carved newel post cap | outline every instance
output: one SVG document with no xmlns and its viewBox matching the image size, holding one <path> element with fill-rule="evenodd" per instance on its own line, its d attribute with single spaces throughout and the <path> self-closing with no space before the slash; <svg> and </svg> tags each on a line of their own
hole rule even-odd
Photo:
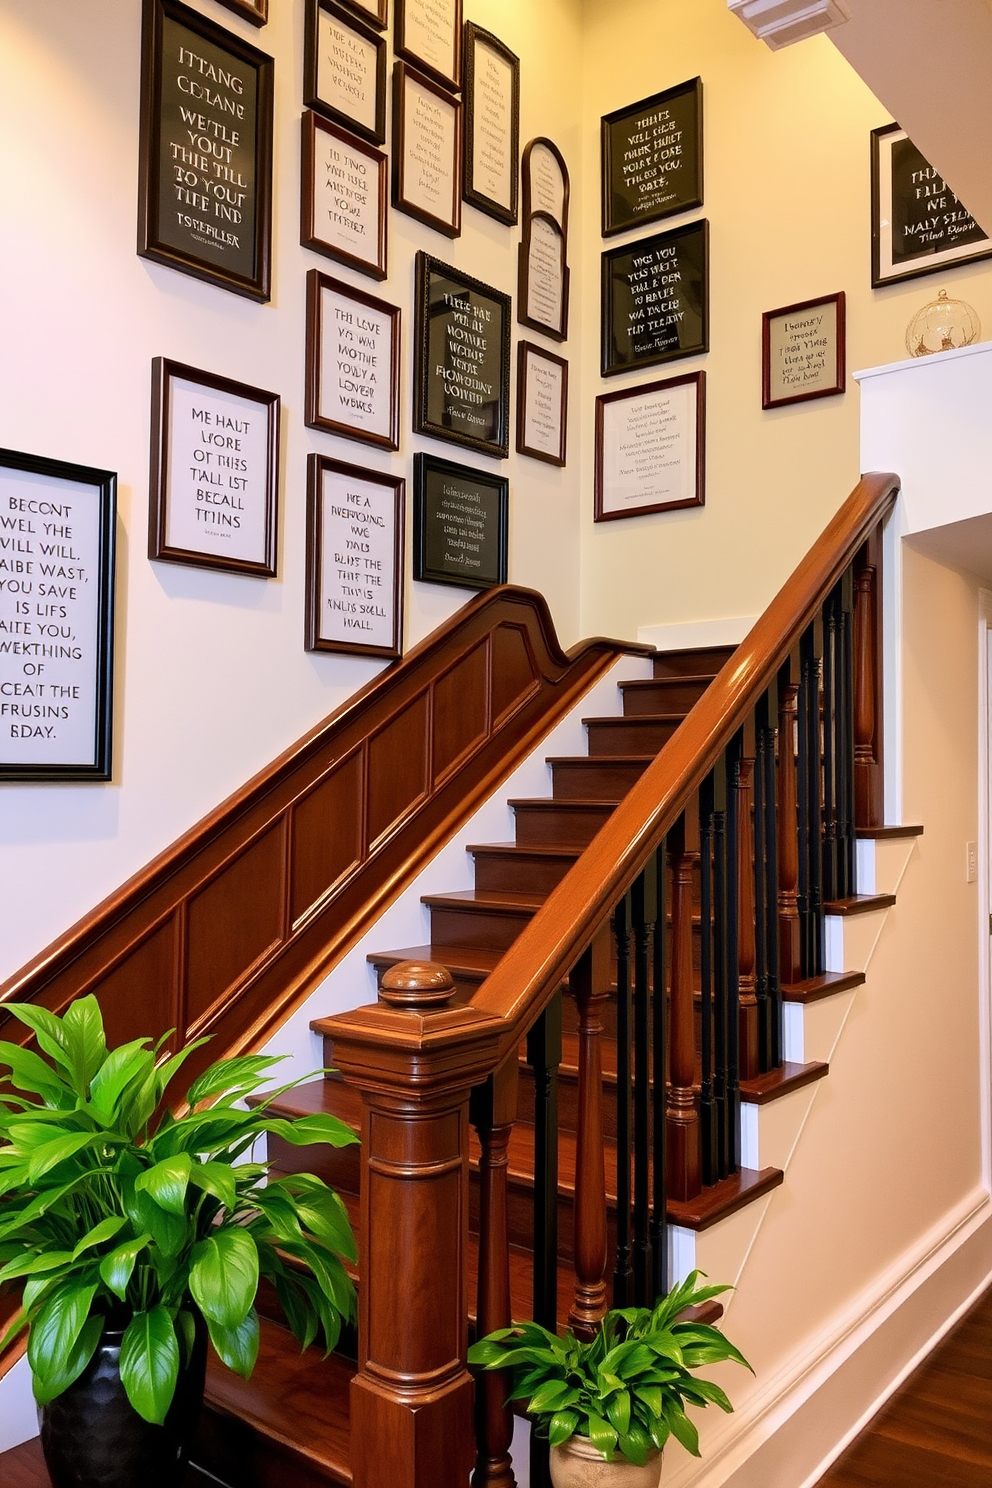
<svg viewBox="0 0 992 1488">
<path fill-rule="evenodd" d="M 404 961 L 393 967 L 383 976 L 379 992 L 380 1000 L 394 1007 L 411 1011 L 429 1010 L 443 1006 L 453 998 L 456 988 L 449 971 L 442 965 L 430 962 Z"/>
</svg>

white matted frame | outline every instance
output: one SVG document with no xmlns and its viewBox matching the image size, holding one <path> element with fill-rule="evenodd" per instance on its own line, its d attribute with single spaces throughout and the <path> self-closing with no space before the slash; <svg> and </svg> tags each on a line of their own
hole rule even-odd
<svg viewBox="0 0 992 1488">
<path fill-rule="evenodd" d="M 308 462 L 307 611 L 306 648 L 312 651 L 339 652 L 398 660 L 402 653 L 405 480 L 311 453 Z"/>
<path fill-rule="evenodd" d="M 389 450 L 399 449 L 399 352 L 401 313 L 399 308 L 313 269 L 307 275 L 306 404 L 305 422 L 310 427 Z"/>
<path fill-rule="evenodd" d="M 568 361 L 530 342 L 520 341 L 518 349 L 517 385 L 517 421 L 516 452 L 558 467 L 565 467 L 567 447 Z"/>
</svg>

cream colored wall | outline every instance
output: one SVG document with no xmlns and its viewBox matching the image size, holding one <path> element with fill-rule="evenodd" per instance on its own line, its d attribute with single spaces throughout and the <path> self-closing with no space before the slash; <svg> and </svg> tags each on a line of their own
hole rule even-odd
<svg viewBox="0 0 992 1488">
<path fill-rule="evenodd" d="M 724 0 L 584 0 L 583 160 L 587 186 L 581 235 L 586 284 L 582 300 L 583 372 L 582 629 L 634 636 L 638 626 L 760 613 L 857 480 L 859 405 L 855 384 L 841 397 L 761 412 L 761 312 L 839 290 L 847 293 L 849 370 L 905 357 L 904 330 L 914 311 L 944 287 L 972 302 L 992 335 L 992 265 L 977 265 L 875 291 L 870 288 L 869 132 L 889 117 L 825 36 L 773 54 L 728 11 Z M 598 375 L 600 296 L 596 266 L 601 249 L 629 239 L 601 240 L 598 192 L 600 115 L 699 74 L 703 79 L 705 119 L 705 204 L 702 213 L 711 223 L 711 352 L 603 381 Z M 597 393 L 698 369 L 707 369 L 708 467 L 705 508 L 597 524 L 592 523 L 593 404 Z M 645 230 L 661 230 L 683 216 Z"/>
</svg>

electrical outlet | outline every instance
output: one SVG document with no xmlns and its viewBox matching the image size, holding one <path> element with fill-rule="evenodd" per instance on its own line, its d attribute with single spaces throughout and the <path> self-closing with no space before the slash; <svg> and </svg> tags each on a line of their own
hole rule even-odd
<svg viewBox="0 0 992 1488">
<path fill-rule="evenodd" d="M 978 866 L 977 843 L 966 843 L 966 882 L 971 883 L 976 882 Z"/>
</svg>

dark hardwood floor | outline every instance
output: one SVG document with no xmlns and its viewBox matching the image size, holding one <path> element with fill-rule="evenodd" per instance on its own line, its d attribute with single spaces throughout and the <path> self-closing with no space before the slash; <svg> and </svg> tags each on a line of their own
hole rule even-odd
<svg viewBox="0 0 992 1488">
<path fill-rule="evenodd" d="M 44 1465 L 39 1439 L 35 1438 L 23 1445 L 0 1455 L 0 1488 L 51 1488 L 51 1481 Z M 184 1482 L 183 1488 L 217 1488 L 215 1481 L 191 1468 Z"/>
</svg>

